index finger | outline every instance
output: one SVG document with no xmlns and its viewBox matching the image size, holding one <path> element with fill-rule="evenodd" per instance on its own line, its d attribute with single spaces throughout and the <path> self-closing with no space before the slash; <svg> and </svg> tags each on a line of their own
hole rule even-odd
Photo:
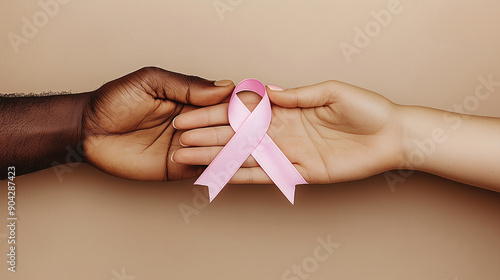
<svg viewBox="0 0 500 280">
<path fill-rule="evenodd" d="M 192 129 L 210 126 L 221 125 L 225 125 L 229 124 L 227 112 L 228 110 L 228 103 L 224 103 L 211 106 L 204 107 L 181 114 L 179 114 L 173 121 L 174 128 L 183 130 Z"/>
</svg>

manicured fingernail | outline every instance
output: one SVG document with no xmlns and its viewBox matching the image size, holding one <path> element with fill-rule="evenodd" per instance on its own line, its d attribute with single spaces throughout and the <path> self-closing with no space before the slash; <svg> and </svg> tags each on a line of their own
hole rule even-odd
<svg viewBox="0 0 500 280">
<path fill-rule="evenodd" d="M 228 86 L 234 83 L 230 80 L 218 80 L 220 81 L 215 81 L 214 84 L 215 86 L 224 87 Z"/>
<path fill-rule="evenodd" d="M 177 129 L 177 127 L 175 125 L 175 119 L 179 116 L 174 117 L 174 119 L 172 121 L 172 126 L 175 128 L 173 129 Z"/>
<path fill-rule="evenodd" d="M 179 138 L 179 144 L 183 147 L 189 147 L 186 145 L 181 142 L 181 138 Z"/>
<path fill-rule="evenodd" d="M 176 163 L 173 158 L 174 155 L 176 151 L 172 152 L 172 153 L 170 158 L 172 162 Z"/>
<path fill-rule="evenodd" d="M 284 89 L 276 85 L 274 85 L 268 84 L 267 87 L 274 91 L 283 91 Z"/>
</svg>

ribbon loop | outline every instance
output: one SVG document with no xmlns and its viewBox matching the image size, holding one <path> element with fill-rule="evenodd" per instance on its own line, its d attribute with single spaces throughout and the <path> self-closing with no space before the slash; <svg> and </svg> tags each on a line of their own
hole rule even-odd
<svg viewBox="0 0 500 280">
<path fill-rule="evenodd" d="M 233 92 L 229 103 L 228 112 L 228 117 L 230 125 L 235 132 L 235 134 L 200 176 L 194 184 L 208 186 L 210 202 L 214 199 L 250 155 L 252 155 L 256 161 L 292 204 L 294 203 L 295 185 L 307 183 L 291 163 L 267 134 L 268 129 L 271 121 L 271 104 L 265 87 L 260 81 L 253 79 L 246 79 L 236 86 Z M 254 110 L 251 113 L 236 94 L 242 91 L 251 91 L 260 95 L 262 99 Z"/>
</svg>

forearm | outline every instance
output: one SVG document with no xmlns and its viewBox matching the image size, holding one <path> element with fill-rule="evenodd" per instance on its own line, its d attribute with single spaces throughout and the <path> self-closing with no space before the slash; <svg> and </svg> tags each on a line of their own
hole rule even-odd
<svg viewBox="0 0 500 280">
<path fill-rule="evenodd" d="M 58 163 L 65 164 L 69 149 L 75 151 L 82 138 L 82 113 L 92 93 L 61 95 L 37 97 L 0 97 L 0 179 L 6 179 L 8 166 L 15 166 L 17 176 L 50 167 Z"/>
<path fill-rule="evenodd" d="M 403 138 L 405 154 L 405 160 L 404 167 L 424 171 L 468 184 L 490 189 L 500 192 L 500 119 L 459 114 L 423 107 L 401 106 L 401 119 L 404 133 Z"/>
</svg>

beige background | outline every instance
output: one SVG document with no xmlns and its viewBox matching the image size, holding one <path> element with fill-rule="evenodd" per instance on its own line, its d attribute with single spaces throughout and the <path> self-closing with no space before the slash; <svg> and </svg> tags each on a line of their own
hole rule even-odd
<svg viewBox="0 0 500 280">
<path fill-rule="evenodd" d="M 193 207 L 194 189 L 206 192 L 205 188 L 192 186 L 193 181 L 164 183 L 135 182 L 109 176 L 83 163 L 59 179 L 53 169 L 16 178 L 18 214 L 18 273 L 7 273 L 6 226 L 0 227 L 1 279 L 281 279 L 284 271 L 311 259 L 320 237 L 341 244 L 326 261 L 320 261 L 308 279 L 498 279 L 500 272 L 500 194 L 464 185 L 431 175 L 416 172 L 391 188 L 384 175 L 342 184 L 301 186 L 297 190 L 295 206 L 291 206 L 273 185 L 244 186 L 228 185 L 211 205 L 203 208 L 186 223 L 178 208 L 183 205 Z M 364 28 L 373 18 L 370 12 L 386 9 L 391 0 L 353 1 L 241 1 L 233 0 L 137 1 L 125 0 L 103 1 L 68 1 L 43 25 L 43 10 L 37 1 L 2 1 L 0 35 L 0 92 L 31 92 L 71 90 L 77 92 L 94 90 L 105 82 L 147 65 L 155 65 L 174 71 L 198 75 L 212 79 L 233 79 L 236 83 L 248 76 L 285 87 L 301 86 L 331 79 L 346 81 L 381 93 L 397 103 L 424 105 L 448 110 L 472 97 L 480 75 L 500 80 L 500 38 L 498 34 L 500 1 L 400 1 L 402 12 L 392 15 L 390 23 L 371 39 L 370 43 L 347 61 L 340 48 L 342 42 L 354 45 L 355 27 Z M 22 37 L 23 16 L 33 23 L 33 15 L 39 16 L 39 27 L 35 35 L 15 50 L 8 38 L 10 31 Z M 500 117 L 500 87 L 469 113 Z M 6 181 L 2 189 L 0 213 L 1 223 L 6 223 Z M 232 8 L 219 15 L 213 4 L 224 3 Z"/>
</svg>

